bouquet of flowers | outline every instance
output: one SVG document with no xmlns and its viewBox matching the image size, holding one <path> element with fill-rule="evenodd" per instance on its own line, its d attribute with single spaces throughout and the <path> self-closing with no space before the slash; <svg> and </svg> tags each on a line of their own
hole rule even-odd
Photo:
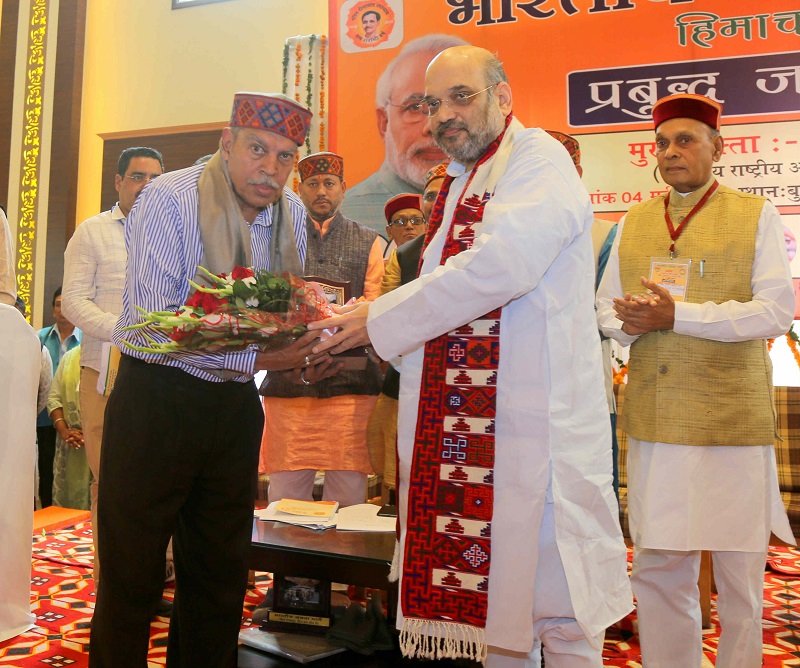
<svg viewBox="0 0 800 668">
<path fill-rule="evenodd" d="M 207 288 L 189 280 L 195 291 L 178 311 L 147 312 L 137 306 L 145 321 L 124 329 L 133 330 L 149 327 L 165 332 L 170 340 L 164 342 L 156 340 L 144 333 L 149 346 L 138 346 L 125 342 L 129 348 L 148 353 L 165 353 L 181 351 L 198 351 L 242 350 L 254 344 L 263 350 L 281 347 L 307 331 L 306 324 L 334 315 L 320 287 L 288 274 L 279 276 L 266 271 L 236 266 L 230 274 L 215 275 L 202 267 L 197 268 L 213 286 Z"/>
</svg>

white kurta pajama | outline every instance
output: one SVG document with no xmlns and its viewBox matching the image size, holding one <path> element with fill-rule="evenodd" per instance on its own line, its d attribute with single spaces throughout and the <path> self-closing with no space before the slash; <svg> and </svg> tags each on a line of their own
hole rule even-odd
<svg viewBox="0 0 800 668">
<path fill-rule="evenodd" d="M 659 443 L 649 443 L 633 439 L 629 444 L 628 499 L 633 543 L 643 548 L 674 550 L 719 550 L 758 551 L 763 549 L 772 530 L 784 542 L 795 544 L 779 492 L 773 445 L 693 447 Z M 697 304 L 681 302 L 675 305 L 674 333 L 720 341 L 735 342 L 779 336 L 786 329 L 779 323 L 792 320 L 794 304 L 782 225 L 773 205 L 767 201 L 759 219 L 751 281 L 754 299 L 749 303 L 734 302 Z M 625 346 L 639 338 L 624 333 L 613 309 L 613 298 L 621 295 L 618 247 L 625 226 L 622 219 L 597 296 L 597 318 L 602 332 Z"/>
<path fill-rule="evenodd" d="M 37 396 L 42 358 L 41 346 L 36 333 L 13 305 L 16 291 L 13 267 L 13 250 L 8 223 L 0 211 L 0 322 L 0 379 L 0 456 L 0 642 L 13 638 L 32 627 L 35 619 L 30 610 L 30 584 L 34 494 L 35 490 L 34 471 L 36 455 L 36 436 Z"/>
<path fill-rule="evenodd" d="M 655 650 L 650 661 L 653 666 L 668 666 L 676 660 L 675 651 L 684 651 L 680 660 L 689 667 L 700 661 L 699 606 L 696 584 L 700 550 L 712 550 L 720 595 L 718 607 L 723 628 L 717 666 L 755 666 L 761 663 L 760 614 L 750 629 L 743 621 L 756 608 L 760 610 L 763 586 L 763 570 L 770 531 L 789 544 L 795 543 L 780 495 L 773 445 L 688 447 L 680 444 L 652 443 L 629 437 L 628 474 L 628 501 L 632 541 L 637 551 L 635 562 L 641 561 L 643 568 L 658 568 L 663 574 L 661 583 L 644 580 L 640 586 L 674 602 L 685 597 L 685 604 L 654 610 L 650 623 Z M 676 303 L 674 333 L 728 342 L 762 339 L 782 334 L 794 313 L 794 299 L 781 221 L 773 204 L 766 202 L 759 218 L 751 280 L 752 302 Z M 618 251 L 624 228 L 622 219 L 597 296 L 597 319 L 603 333 L 627 346 L 639 337 L 625 334 L 613 308 L 613 298 L 622 296 Z M 678 649 L 673 639 L 679 635 L 686 639 Z M 725 614 L 731 614 L 727 635 Z M 702 224 L 702 209 L 694 223 Z M 732 561 L 730 575 L 725 561 Z"/>
<path fill-rule="evenodd" d="M 586 635 L 594 638 L 630 611 L 632 602 L 612 480 L 608 411 L 604 395 L 600 348 L 593 308 L 594 272 L 590 231 L 593 219 L 588 196 L 564 148 L 540 129 L 520 129 L 515 136 L 507 168 L 486 208 L 473 246 L 439 266 L 445 236 L 467 178 L 462 166 L 452 163 L 448 172 L 461 175 L 452 183 L 441 226 L 426 252 L 420 278 L 379 298 L 371 305 L 368 332 L 377 353 L 386 360 L 403 354 L 398 427 L 400 547 L 404 545 L 409 473 L 413 450 L 425 342 L 502 306 L 497 404 L 491 560 L 486 635 L 488 645 L 528 653 L 534 644 L 533 605 L 538 552 L 537 543 L 552 468 L 552 494 L 558 550 L 563 562 L 575 617 Z M 398 626 L 404 621 L 399 609 Z"/>
</svg>

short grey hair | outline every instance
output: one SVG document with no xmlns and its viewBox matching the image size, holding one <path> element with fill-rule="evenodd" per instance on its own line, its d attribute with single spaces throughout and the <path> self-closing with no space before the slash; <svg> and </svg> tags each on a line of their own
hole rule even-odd
<svg viewBox="0 0 800 668">
<path fill-rule="evenodd" d="M 469 42 L 453 35 L 433 33 L 418 38 L 407 42 L 398 54 L 387 66 L 377 81 L 376 90 L 376 108 L 387 108 L 390 102 L 392 89 L 392 81 L 396 67 L 405 59 L 422 52 L 433 52 L 437 54 L 446 49 L 457 46 L 470 46 Z"/>
<path fill-rule="evenodd" d="M 492 54 L 487 60 L 484 67 L 485 84 L 494 86 L 500 83 L 509 83 L 509 81 L 502 62 L 499 59 L 496 54 Z"/>
</svg>

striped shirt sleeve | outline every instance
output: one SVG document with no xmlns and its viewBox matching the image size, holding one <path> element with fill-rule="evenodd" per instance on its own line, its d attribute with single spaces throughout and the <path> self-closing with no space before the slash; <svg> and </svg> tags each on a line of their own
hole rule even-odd
<svg viewBox="0 0 800 668">
<path fill-rule="evenodd" d="M 128 250 L 128 262 L 122 313 L 114 333 L 114 341 L 126 353 L 152 363 L 160 363 L 179 367 L 188 373 L 207 380 L 218 381 L 218 377 L 209 371 L 230 370 L 241 374 L 234 380 L 247 381 L 253 376 L 256 353 L 255 348 L 232 352 L 178 352 L 164 355 L 135 351 L 125 348 L 124 341 L 141 346 L 149 345 L 146 336 L 160 342 L 169 340 L 166 335 L 150 327 L 126 332 L 122 328 L 144 321 L 136 306 L 146 311 L 176 311 L 187 299 L 190 287 L 187 281 L 193 278 L 204 253 L 197 220 L 198 202 L 196 182 L 202 170 L 200 166 L 162 176 L 139 196 L 126 225 L 126 243 Z M 269 269 L 269 251 L 271 239 L 271 209 L 266 209 L 260 213 L 251 227 L 251 245 L 254 267 Z M 305 211 L 297 195 L 286 191 L 301 262 L 305 261 Z"/>
</svg>

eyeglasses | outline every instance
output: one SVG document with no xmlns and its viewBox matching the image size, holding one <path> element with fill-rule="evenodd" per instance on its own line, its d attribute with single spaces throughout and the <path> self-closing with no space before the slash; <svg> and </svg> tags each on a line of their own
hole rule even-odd
<svg viewBox="0 0 800 668">
<path fill-rule="evenodd" d="M 444 100 L 436 97 L 427 97 L 422 99 L 420 103 L 421 111 L 429 117 L 434 117 L 439 111 L 442 105 L 450 108 L 451 106 L 463 108 L 469 106 L 477 95 L 493 88 L 497 84 L 493 84 L 479 91 L 469 94 L 462 92 L 457 92 L 450 94 L 448 98 Z"/>
<path fill-rule="evenodd" d="M 399 217 L 392 220 L 387 224 L 390 226 L 406 226 L 409 221 L 412 225 L 417 226 L 424 224 L 426 222 L 424 218 L 420 217 L 413 217 L 409 218 Z"/>
<path fill-rule="evenodd" d="M 159 176 L 158 174 L 148 175 L 137 173 L 130 175 L 126 175 L 123 177 L 133 180 L 136 184 L 147 183 L 155 179 Z"/>
</svg>

